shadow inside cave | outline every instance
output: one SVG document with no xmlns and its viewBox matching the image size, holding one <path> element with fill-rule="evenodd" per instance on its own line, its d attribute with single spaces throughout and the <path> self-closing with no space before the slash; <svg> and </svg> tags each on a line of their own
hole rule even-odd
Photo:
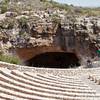
<svg viewBox="0 0 100 100">
<path fill-rule="evenodd" d="M 74 68 L 80 66 L 80 62 L 79 64 L 80 61 L 76 54 L 75 53 L 61 52 L 47 52 L 45 53 L 44 53 L 37 55 L 31 59 L 25 62 L 26 65 L 29 66 L 37 67 L 50 68 Z"/>
</svg>

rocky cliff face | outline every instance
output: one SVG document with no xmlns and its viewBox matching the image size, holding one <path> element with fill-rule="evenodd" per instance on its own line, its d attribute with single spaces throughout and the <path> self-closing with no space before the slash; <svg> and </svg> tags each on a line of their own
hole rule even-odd
<svg viewBox="0 0 100 100">
<path fill-rule="evenodd" d="M 38 10 L 24 11 L 19 12 L 21 13 L 10 11 L 12 12 L 6 12 L 5 14 L 1 14 L 0 17 L 0 45 L 4 53 L 9 53 L 9 51 L 14 50 L 16 51 L 20 58 L 24 61 L 26 61 L 38 55 L 49 52 L 57 52 L 70 53 L 74 53 L 80 60 L 81 61 L 82 59 L 87 57 L 94 58 L 97 56 L 98 56 L 96 52 L 99 48 L 100 42 L 100 38 L 99 40 L 100 34 L 100 19 L 99 17 L 73 16 L 69 15 L 65 10 L 61 10 L 52 8 L 53 9 L 49 9 L 41 10 L 43 9 Z M 36 1 L 37 3 L 39 2 L 37 1 Z M 4 16 L 3 18 L 1 17 Z"/>
<path fill-rule="evenodd" d="M 89 31 L 85 25 L 78 27 L 77 24 L 64 25 L 64 23 L 62 24 L 60 23 L 55 26 L 56 27 L 51 27 L 46 25 L 46 28 L 43 28 L 42 24 L 40 28 L 39 25 L 37 29 L 35 29 L 35 26 L 33 30 L 32 29 L 31 39 L 29 40 L 29 44 L 31 44 L 31 46 L 24 46 L 18 49 L 18 48 L 16 49 L 18 54 L 20 55 L 21 59 L 25 60 L 26 61 L 30 59 L 35 57 L 37 55 L 42 54 L 48 52 L 60 52 L 73 53 L 77 55 L 81 62 L 85 57 L 95 58 L 97 55 L 96 50 L 97 52 L 98 46 L 97 39 L 94 39 L 97 34 L 91 33 Z M 28 43 L 27 41 L 26 45 Z"/>
</svg>

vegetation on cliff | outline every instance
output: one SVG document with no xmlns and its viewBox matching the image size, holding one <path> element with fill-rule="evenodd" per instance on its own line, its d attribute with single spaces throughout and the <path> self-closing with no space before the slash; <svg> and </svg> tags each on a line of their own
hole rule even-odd
<svg viewBox="0 0 100 100">
<path fill-rule="evenodd" d="M 1 13 L 5 13 L 6 12 L 8 8 L 8 4 L 10 0 L 3 0 L 1 3 L 0 9 L 1 7 Z"/>
<path fill-rule="evenodd" d="M 63 4 L 57 2 L 52 0 L 40 0 L 45 3 L 47 7 L 50 6 L 50 7 L 62 9 L 67 11 L 68 12 L 73 12 L 74 14 L 83 15 L 92 16 L 96 16 L 100 15 L 100 7 L 93 8 L 83 7 L 77 7 L 73 5 Z"/>
<path fill-rule="evenodd" d="M 15 56 L 11 56 L 2 54 L 0 56 L 0 61 L 1 61 L 14 64 L 21 64 L 21 62 L 19 58 Z"/>
</svg>

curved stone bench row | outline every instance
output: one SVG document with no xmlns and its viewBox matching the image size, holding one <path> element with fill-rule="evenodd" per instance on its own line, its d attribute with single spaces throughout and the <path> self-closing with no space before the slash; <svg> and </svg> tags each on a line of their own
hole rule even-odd
<svg viewBox="0 0 100 100">
<path fill-rule="evenodd" d="M 19 65 L 11 64 L 3 62 L 0 61 L 0 67 L 12 69 L 10 70 L 16 70 L 16 69 L 24 72 L 28 71 L 29 72 L 38 73 L 38 72 L 42 74 L 51 73 L 53 75 L 54 75 L 58 76 L 62 78 L 62 77 L 66 77 L 69 78 L 67 77 L 71 78 L 73 76 L 77 76 L 75 75 L 80 76 L 84 74 L 88 74 L 87 75 L 91 73 L 93 73 L 97 72 L 95 73 L 99 72 L 100 68 L 89 68 L 85 69 L 81 68 L 77 69 L 58 69 L 54 68 L 56 69 L 48 68 L 41 68 L 31 67 Z"/>
<path fill-rule="evenodd" d="M 34 78 L 39 80 L 40 81 L 41 81 L 46 84 L 54 87 L 61 87 L 67 89 L 73 89 L 77 90 L 75 89 L 80 90 L 90 90 L 91 92 L 91 88 L 87 87 L 89 88 L 82 86 L 78 86 L 77 84 L 77 86 L 73 84 L 73 85 L 68 84 L 64 83 L 66 84 L 62 83 L 58 83 L 54 81 L 52 81 L 48 79 L 42 78 L 38 76 L 34 76 L 33 74 L 29 73 L 23 73 L 34 80 Z"/>
<path fill-rule="evenodd" d="M 21 72 L 17 70 L 11 70 L 4 68 L 0 68 L 0 100 L 4 99 L 9 100 L 9 99 L 12 100 L 98 100 L 100 99 L 100 95 L 96 95 L 96 92 L 90 88 L 86 85 L 84 85 L 82 81 L 77 79 L 76 82 L 71 82 L 71 80 L 69 79 L 64 79 L 58 80 L 61 78 L 54 76 L 46 75 L 45 77 L 41 77 L 41 76 L 45 76 L 38 73 L 37 74 L 26 72 Z M 55 82 L 56 80 L 56 84 Z M 77 82 L 78 80 L 78 84 Z M 72 78 L 73 80 L 73 77 Z M 49 81 L 46 81 L 47 80 Z"/>
<path fill-rule="evenodd" d="M 41 76 L 44 77 L 44 79 L 47 79 L 48 81 L 52 83 L 61 84 L 61 85 L 80 86 L 80 87 L 87 87 L 88 86 L 80 83 L 74 83 L 74 82 L 70 82 L 70 81 L 61 81 L 56 79 L 53 79 L 53 78 L 49 78 L 49 76 L 46 77 L 46 76 Z M 26 75 L 22 75 L 21 73 L 18 73 L 18 71 L 17 72 L 13 71 L 11 72 L 13 75 L 18 76 L 24 78 L 24 79 L 28 79 L 28 80 L 34 81 L 34 82 L 38 82 L 34 79 L 34 80 L 31 80 L 31 79 L 27 78 L 27 76 Z M 46 80 L 44 80 L 44 82 L 42 81 L 42 85 L 43 83 L 46 84 L 46 83 L 44 83 Z M 39 83 L 41 83 L 41 81 Z M 34 76 L 34 75 L 33 75 Z M 37 75 L 38 76 L 38 75 Z M 40 76 L 40 75 L 39 75 Z M 37 78 L 36 78 L 37 79 Z M 48 85 L 48 84 L 47 84 Z"/>
<path fill-rule="evenodd" d="M 62 79 L 54 76 L 48 75 L 49 76 L 45 75 L 38 75 L 38 76 L 51 80 L 55 81 L 55 80 L 60 83 L 67 83 L 72 84 L 70 83 L 74 84 L 73 83 L 77 85 L 78 84 L 79 85 L 80 84 L 85 87 L 86 86 L 82 81 L 73 79 L 63 79 L 62 77 Z M 46 76 L 47 76 L 47 77 L 46 78 Z"/>
<path fill-rule="evenodd" d="M 50 88 L 49 84 L 47 85 L 45 86 L 47 86 L 51 89 L 53 87 Z M 37 86 L 35 85 L 39 83 L 40 82 L 38 82 L 37 83 L 33 85 Z M 89 90 L 91 91 L 92 94 L 94 91 Z M 54 86 L 53 88 L 55 89 Z M 59 89 L 61 90 L 60 87 Z M 31 79 L 30 81 L 32 81 Z M 27 78 L 27 80 L 28 80 L 28 79 Z M 34 81 L 33 80 L 33 82 L 34 82 Z M 41 84 L 39 84 L 39 85 L 40 85 Z M 43 84 L 42 83 L 42 85 L 43 85 Z M 45 87 L 44 86 L 44 88 L 45 88 Z M 57 88 L 58 88 L 58 87 L 57 86 Z M 63 88 L 62 89 L 63 91 Z M 88 92 L 89 92 L 89 91 L 88 90 Z"/>
</svg>

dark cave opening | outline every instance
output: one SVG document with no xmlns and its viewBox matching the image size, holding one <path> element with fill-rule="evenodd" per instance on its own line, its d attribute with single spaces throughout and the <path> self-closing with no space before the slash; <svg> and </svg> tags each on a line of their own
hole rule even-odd
<svg viewBox="0 0 100 100">
<path fill-rule="evenodd" d="M 28 66 L 38 67 L 49 68 L 72 68 L 80 66 L 80 65 L 79 61 L 80 63 L 79 59 L 75 53 L 61 52 L 48 52 L 38 55 L 27 61 L 24 63 Z"/>
</svg>

